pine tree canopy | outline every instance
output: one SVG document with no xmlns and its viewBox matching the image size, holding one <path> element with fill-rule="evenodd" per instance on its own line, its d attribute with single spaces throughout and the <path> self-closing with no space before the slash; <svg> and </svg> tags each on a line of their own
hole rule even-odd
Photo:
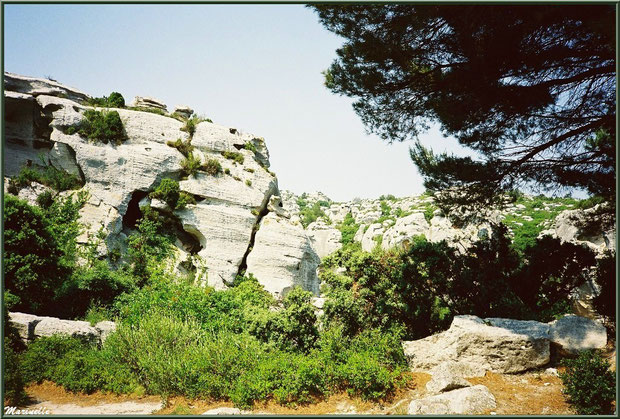
<svg viewBox="0 0 620 419">
<path fill-rule="evenodd" d="M 575 186 L 615 203 L 616 72 L 615 27 L 615 5 L 337 5 L 312 5 L 326 29 L 344 38 L 344 45 L 337 50 L 337 58 L 325 72 L 325 84 L 332 92 L 355 98 L 354 108 L 369 131 L 389 142 L 416 139 L 434 122 L 438 122 L 444 135 L 456 137 L 460 144 L 476 151 L 480 158 L 459 157 L 445 154 L 437 155 L 417 142 L 410 154 L 425 179 L 425 186 L 432 191 L 460 191 L 450 195 L 450 202 L 458 204 L 495 202 L 501 192 L 525 186 L 536 186 L 548 191 L 561 191 Z"/>
</svg>

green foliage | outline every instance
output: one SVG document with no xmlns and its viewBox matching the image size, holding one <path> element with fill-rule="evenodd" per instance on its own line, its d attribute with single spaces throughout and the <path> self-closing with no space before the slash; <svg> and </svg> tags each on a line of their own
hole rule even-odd
<svg viewBox="0 0 620 419">
<path fill-rule="evenodd" d="M 353 239 L 355 235 L 359 229 L 360 225 L 355 223 L 355 219 L 352 214 L 348 212 L 341 224 L 337 227 L 341 234 L 340 242 L 344 246 L 346 246 L 353 243 Z"/>
<path fill-rule="evenodd" d="M 383 200 L 380 201 L 381 211 L 381 216 L 390 216 L 391 211 L 391 207 Z"/>
<path fill-rule="evenodd" d="M 257 149 L 253 142 L 249 141 L 244 144 L 244 149 L 248 150 L 254 153 L 257 153 Z"/>
<path fill-rule="evenodd" d="M 32 182 L 37 182 L 47 186 L 57 191 L 63 191 L 80 188 L 82 184 L 81 180 L 76 176 L 65 172 L 50 165 L 43 167 L 36 166 L 32 167 L 24 166 L 16 177 L 12 178 L 9 182 L 13 190 L 12 193 L 16 195 L 18 190 L 26 186 L 30 186 Z"/>
<path fill-rule="evenodd" d="M 253 186 L 252 185 L 252 181 L 248 179 L 245 181 L 245 184 L 249 187 Z"/>
<path fill-rule="evenodd" d="M 307 228 L 309 224 L 315 221 L 320 217 L 325 217 L 325 214 L 319 202 L 315 202 L 311 207 L 305 206 L 302 209 L 300 205 L 300 212 L 301 222 L 304 228 Z"/>
<path fill-rule="evenodd" d="M 381 195 L 379 198 L 380 201 L 384 201 L 386 200 L 394 202 L 398 200 L 397 199 L 394 195 L 390 194 L 386 195 Z"/>
<path fill-rule="evenodd" d="M 615 273 L 616 261 L 616 256 L 615 252 L 608 251 L 603 258 L 597 259 L 597 264 L 595 282 L 601 286 L 600 294 L 594 298 L 593 303 L 596 311 L 607 319 L 610 324 L 615 325 L 616 315 L 616 277 Z"/>
<path fill-rule="evenodd" d="M 201 169 L 201 163 L 200 158 L 196 157 L 190 152 L 186 157 L 186 158 L 181 161 L 181 166 L 184 176 L 195 176 L 199 169 Z"/>
<path fill-rule="evenodd" d="M 45 216 L 43 210 L 31 206 L 26 202 L 7 194 L 4 204 L 4 253 L 5 289 L 13 295 L 16 299 L 12 310 L 41 314 L 50 310 L 55 293 L 62 281 L 70 272 L 69 268 L 62 263 L 63 253 L 63 245 L 58 237 L 54 235 L 54 229 Z"/>
<path fill-rule="evenodd" d="M 232 151 L 225 151 L 221 153 L 226 159 L 232 160 L 237 163 L 242 164 L 244 163 L 244 157 L 241 153 Z"/>
<path fill-rule="evenodd" d="M 179 138 L 175 141 L 168 141 L 166 144 L 171 147 L 176 148 L 182 154 L 186 157 L 189 158 L 190 154 L 194 151 L 194 147 L 189 140 L 185 142 L 181 139 Z"/>
<path fill-rule="evenodd" d="M 23 378 L 26 383 L 49 380 L 61 385 L 69 391 L 90 393 L 96 390 L 110 391 L 116 393 L 130 393 L 136 386 L 136 382 L 132 380 L 131 373 L 127 367 L 113 361 L 111 352 L 104 350 L 98 350 L 72 337 L 56 335 L 48 337 L 41 337 L 29 345 L 28 350 L 24 353 L 21 366 Z"/>
<path fill-rule="evenodd" d="M 143 216 L 139 221 L 137 227 L 137 231 L 131 234 L 127 239 L 127 243 L 128 249 L 127 253 L 129 261 L 132 267 L 132 274 L 138 278 L 138 284 L 144 282 L 149 276 L 152 264 L 159 264 L 169 256 L 173 238 L 165 230 L 163 222 L 156 212 L 149 207 L 142 208 Z"/>
<path fill-rule="evenodd" d="M 604 204 L 602 203 L 606 202 L 605 198 L 601 196 L 593 196 L 583 200 L 579 200 L 575 206 L 575 208 L 580 209 L 588 209 L 593 207 L 599 204 Z"/>
<path fill-rule="evenodd" d="M 445 205 L 470 204 L 476 208 L 496 202 L 501 193 L 526 184 L 547 187 L 580 187 L 615 204 L 615 82 L 614 10 L 603 5 L 584 12 L 577 7 L 559 8 L 548 6 L 524 9 L 514 5 L 449 5 L 438 7 L 431 5 L 348 5 L 313 5 L 323 25 L 343 39 L 343 45 L 337 51 L 337 58 L 324 73 L 326 87 L 335 93 L 355 98 L 353 107 L 369 131 L 389 142 L 416 139 L 427 130 L 431 120 L 437 122 L 444 132 L 478 153 L 477 159 L 446 154 L 436 155 L 419 144 L 412 150 L 411 156 L 425 179 L 425 187 L 435 191 L 457 190 L 463 193 L 440 198 Z M 574 64 L 584 56 L 595 57 L 586 71 L 576 68 Z M 578 96 L 580 101 L 564 99 Z M 567 47 L 580 44 L 579 50 Z"/>
<path fill-rule="evenodd" d="M 201 168 L 201 170 L 203 170 L 208 174 L 214 176 L 218 175 L 218 174 L 222 173 L 222 167 L 220 163 L 217 159 L 209 159 Z"/>
<path fill-rule="evenodd" d="M 194 115 L 190 118 L 185 120 L 185 124 L 181 129 L 181 131 L 187 132 L 191 141 L 192 136 L 195 134 L 196 128 L 199 123 L 204 121 L 204 119 L 197 117 L 199 116 Z"/>
<path fill-rule="evenodd" d="M 108 98 L 109 105 L 110 107 L 123 108 L 125 107 L 125 102 L 124 98 L 120 93 L 116 92 L 112 92 Z"/>
<path fill-rule="evenodd" d="M 613 408 L 612 403 L 615 399 L 616 387 L 615 374 L 609 370 L 609 363 L 602 358 L 599 354 L 593 351 L 586 351 L 579 354 L 577 359 L 564 361 L 567 368 L 564 373 L 559 373 L 565 387 L 564 391 L 567 396 L 570 403 L 577 411 L 581 415 L 604 415 L 613 413 Z"/>
<path fill-rule="evenodd" d="M 97 97 L 88 98 L 85 103 L 90 106 L 110 107 L 119 108 L 125 108 L 125 102 L 124 98 L 120 93 L 116 92 L 112 92 L 109 96 Z"/>
<path fill-rule="evenodd" d="M 24 390 L 24 385 L 20 369 L 20 361 L 19 356 L 11 346 L 6 343 L 4 345 L 4 372 L 3 376 L 4 386 L 4 395 L 6 405 L 19 405 L 26 400 L 27 396 Z"/>
<path fill-rule="evenodd" d="M 83 114 L 84 117 L 79 124 L 70 127 L 66 129 L 67 134 L 72 134 L 77 133 L 82 136 L 94 141 L 106 144 L 110 142 L 114 144 L 119 145 L 128 139 L 118 111 L 99 111 L 88 109 Z"/>
<path fill-rule="evenodd" d="M 173 179 L 167 178 L 163 178 L 153 192 L 149 193 L 151 198 L 160 200 L 165 202 L 172 209 L 176 208 L 177 202 L 179 200 L 180 192 L 179 183 Z"/>
<path fill-rule="evenodd" d="M 193 195 L 183 191 L 181 191 L 179 195 L 179 198 L 176 205 L 175 209 L 180 210 L 184 209 L 188 205 L 194 205 L 196 204 L 196 200 Z"/>
</svg>

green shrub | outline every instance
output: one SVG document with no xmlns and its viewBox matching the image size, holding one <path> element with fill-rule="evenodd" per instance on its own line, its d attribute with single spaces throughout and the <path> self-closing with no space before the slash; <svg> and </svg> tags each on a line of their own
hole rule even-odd
<svg viewBox="0 0 620 419">
<path fill-rule="evenodd" d="M 30 186 L 32 182 L 37 182 L 47 186 L 57 191 L 63 191 L 80 188 L 82 186 L 82 182 L 77 176 L 69 174 L 50 165 L 43 167 L 36 166 L 32 167 L 23 167 L 17 176 L 10 180 L 10 182 L 17 190 L 26 186 Z M 16 190 L 14 194 L 18 194 Z"/>
<path fill-rule="evenodd" d="M 356 224 L 354 219 L 351 213 L 347 213 L 342 223 L 337 227 L 341 232 L 341 243 L 345 246 L 353 243 L 354 236 L 359 228 L 359 224 Z"/>
<path fill-rule="evenodd" d="M 63 244 L 56 235 L 44 212 L 39 208 L 31 206 L 26 202 L 10 195 L 6 195 L 4 205 L 4 255 L 5 289 L 17 298 L 12 310 L 41 314 L 46 313 L 53 308 L 53 299 L 56 291 L 60 286 L 64 278 L 70 274 L 70 267 L 63 263 Z"/>
<path fill-rule="evenodd" d="M 19 405 L 26 400 L 27 396 L 24 390 L 24 384 L 21 371 L 19 354 L 17 353 L 9 343 L 9 339 L 5 337 L 4 346 L 4 375 L 3 373 L 5 405 Z"/>
<path fill-rule="evenodd" d="M 180 190 L 178 182 L 172 179 L 168 178 L 163 178 L 153 192 L 149 193 L 151 198 L 160 200 L 165 202 L 170 208 L 174 209 L 180 196 Z"/>
<path fill-rule="evenodd" d="M 196 200 L 193 195 L 183 191 L 181 191 L 175 209 L 180 210 L 184 209 L 188 205 L 194 205 L 196 204 Z"/>
<path fill-rule="evenodd" d="M 245 184 L 249 187 L 253 186 L 252 185 L 252 181 L 248 179 L 245 181 Z"/>
<path fill-rule="evenodd" d="M 124 98 L 120 93 L 116 92 L 112 92 L 108 98 L 108 102 L 110 107 L 123 108 L 125 107 L 125 102 Z"/>
<path fill-rule="evenodd" d="M 181 128 L 181 131 L 187 132 L 189 136 L 190 140 L 192 138 L 195 133 L 196 129 L 196 127 L 199 123 L 204 121 L 196 116 L 192 116 L 192 117 L 188 119 L 185 121 L 185 125 Z"/>
<path fill-rule="evenodd" d="M 222 172 L 222 167 L 220 163 L 217 159 L 210 159 L 202 166 L 201 170 L 205 171 L 208 174 L 214 176 Z"/>
<path fill-rule="evenodd" d="M 256 147 L 253 142 L 249 141 L 244 144 L 244 149 L 248 150 L 254 153 L 257 153 L 257 151 Z"/>
<path fill-rule="evenodd" d="M 301 222 L 304 228 L 307 228 L 308 225 L 315 221 L 320 217 L 325 217 L 325 214 L 319 202 L 315 202 L 312 207 L 304 206 L 300 211 Z"/>
<path fill-rule="evenodd" d="M 168 141 L 166 144 L 171 147 L 175 148 L 182 154 L 186 157 L 189 157 L 192 152 L 193 152 L 194 148 L 190 141 L 183 142 L 180 138 L 175 141 Z"/>
<path fill-rule="evenodd" d="M 229 168 L 225 168 L 224 171 L 225 174 L 230 175 L 231 173 L 230 169 Z"/>
<path fill-rule="evenodd" d="M 120 116 L 117 111 L 98 111 L 89 109 L 84 112 L 82 121 L 77 126 L 72 126 L 67 129 L 67 134 L 79 133 L 80 135 L 96 142 L 101 142 L 105 144 L 109 142 L 118 145 L 128 139 L 124 129 Z"/>
<path fill-rule="evenodd" d="M 46 190 L 38 196 L 37 197 L 36 201 L 38 206 L 44 209 L 48 208 L 52 205 L 54 201 L 54 197 L 51 191 Z"/>
<path fill-rule="evenodd" d="M 199 169 L 201 169 L 201 164 L 200 159 L 196 157 L 190 152 L 184 160 L 182 160 L 181 165 L 182 170 L 185 176 L 195 176 Z"/>
<path fill-rule="evenodd" d="M 125 102 L 124 98 L 120 93 L 116 92 L 112 92 L 107 98 L 106 96 L 100 97 L 96 97 L 88 98 L 85 103 L 90 106 L 110 107 L 121 108 L 125 108 Z"/>
<path fill-rule="evenodd" d="M 244 157 L 241 153 L 232 151 L 225 151 L 221 154 L 227 159 L 232 160 L 237 163 L 242 164 L 244 163 Z"/>
<path fill-rule="evenodd" d="M 142 208 L 143 216 L 139 221 L 137 227 L 137 231 L 131 234 L 127 239 L 127 243 L 128 249 L 127 253 L 129 262 L 132 267 L 132 274 L 139 278 L 139 283 L 145 281 L 150 276 L 150 269 L 152 264 L 158 265 L 170 255 L 170 250 L 173 240 L 170 234 L 166 232 L 162 221 L 155 211 L 148 207 Z"/>
<path fill-rule="evenodd" d="M 615 399 L 616 389 L 615 374 L 609 370 L 609 363 L 603 359 L 599 354 L 593 351 L 586 351 L 579 354 L 577 359 L 564 361 L 567 368 L 564 373 L 559 373 L 565 387 L 564 391 L 567 396 L 570 403 L 577 411 L 581 415 L 590 415 L 613 414 L 613 408 L 612 403 Z"/>
</svg>

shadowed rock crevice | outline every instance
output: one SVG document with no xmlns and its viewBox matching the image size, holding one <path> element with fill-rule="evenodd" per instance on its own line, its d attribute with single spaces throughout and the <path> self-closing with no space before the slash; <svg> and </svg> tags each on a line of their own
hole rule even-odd
<svg viewBox="0 0 620 419">
<path fill-rule="evenodd" d="M 237 275 L 244 275 L 247 269 L 247 259 L 250 253 L 253 249 L 255 244 L 256 236 L 263 218 L 269 213 L 268 204 L 270 196 L 268 197 L 257 217 L 256 221 L 252 229 L 250 239 L 249 245 L 246 251 L 243 256 L 241 263 L 240 263 Z"/>
</svg>

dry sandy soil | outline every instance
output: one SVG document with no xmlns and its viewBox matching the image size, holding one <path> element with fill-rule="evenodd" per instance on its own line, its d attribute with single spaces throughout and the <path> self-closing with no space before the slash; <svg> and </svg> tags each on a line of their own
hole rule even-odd
<svg viewBox="0 0 620 419">
<path fill-rule="evenodd" d="M 160 398 L 155 396 L 117 395 L 106 394 L 98 392 L 88 395 L 70 393 L 52 383 L 46 382 L 27 387 L 27 392 L 30 398 L 27 408 L 34 409 L 43 407 L 53 414 L 201 414 L 206 411 L 218 407 L 232 407 L 231 402 L 219 402 L 200 400 L 189 400 L 182 397 L 169 398 L 167 406 L 163 406 Z M 575 413 L 568 405 L 562 391 L 562 384 L 560 379 L 541 370 L 540 372 L 528 372 L 523 374 L 505 375 L 488 372 L 485 377 L 468 379 L 473 384 L 482 384 L 487 386 L 496 399 L 497 407 L 494 412 L 498 414 L 526 415 L 530 414 L 545 415 L 566 415 Z M 409 385 L 389 399 L 377 404 L 350 397 L 345 393 L 337 394 L 316 403 L 300 406 L 282 406 L 270 401 L 258 404 L 248 413 L 259 414 L 301 414 L 406 414 L 408 405 L 411 400 L 425 396 L 425 384 L 430 379 L 430 375 L 422 373 L 410 373 Z"/>
</svg>

